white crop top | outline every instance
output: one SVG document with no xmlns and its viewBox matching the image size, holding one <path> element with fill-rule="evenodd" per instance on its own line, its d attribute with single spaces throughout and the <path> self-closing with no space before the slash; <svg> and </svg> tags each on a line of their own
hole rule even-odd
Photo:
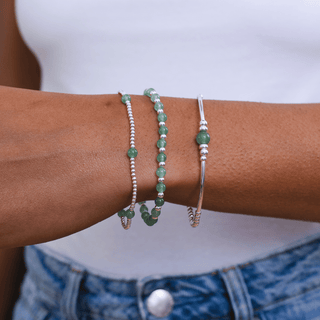
<svg viewBox="0 0 320 320">
<path fill-rule="evenodd" d="M 113 94 L 122 89 L 131 94 L 142 94 L 145 88 L 152 86 L 163 96 L 194 98 L 201 92 L 205 99 L 235 100 L 284 103 L 320 102 L 320 8 L 319 1 L 287 0 L 191 0 L 57 0 L 53 1 L 33 0 L 16 0 L 16 9 L 18 24 L 23 38 L 39 60 L 42 71 L 41 90 L 46 91 L 79 94 Z M 165 203 L 159 223 L 150 228 L 145 225 L 137 212 L 130 230 L 124 232 L 116 215 L 82 231 L 61 239 L 36 245 L 54 256 L 74 259 L 95 274 L 127 279 L 155 274 L 196 274 L 244 262 L 254 257 L 271 251 L 308 235 L 320 232 L 320 224 L 316 223 L 215 212 L 203 210 L 199 227 L 192 229 L 188 221 L 186 207 Z"/>
</svg>

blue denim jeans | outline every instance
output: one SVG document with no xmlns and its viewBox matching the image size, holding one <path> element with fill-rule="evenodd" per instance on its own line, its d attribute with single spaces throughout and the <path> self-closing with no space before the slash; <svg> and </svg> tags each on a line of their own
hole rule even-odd
<svg viewBox="0 0 320 320">
<path fill-rule="evenodd" d="M 21 295 L 16 304 L 13 314 L 13 320 L 49 320 L 62 319 L 85 320 L 97 319 L 120 320 L 130 319 L 167 320 L 179 319 L 188 320 L 228 319 L 245 320 L 312 320 L 320 320 L 320 233 L 275 251 L 267 256 L 257 257 L 247 263 L 198 275 L 157 276 L 131 280 L 118 280 L 97 276 L 89 273 L 80 265 L 72 261 L 60 260 L 32 246 L 26 247 L 25 256 L 27 271 L 21 287 Z M 153 291 L 158 289 L 164 289 L 173 296 L 174 305 L 170 315 L 158 319 L 148 311 L 146 300 Z"/>
</svg>

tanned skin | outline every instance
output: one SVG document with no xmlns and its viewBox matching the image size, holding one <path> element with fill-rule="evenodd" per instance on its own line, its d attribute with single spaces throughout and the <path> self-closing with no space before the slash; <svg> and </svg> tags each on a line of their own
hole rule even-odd
<svg viewBox="0 0 320 320">
<path fill-rule="evenodd" d="M 72 234 L 110 217 L 131 202 L 132 186 L 127 151 L 129 147 L 129 125 L 125 106 L 121 103 L 119 95 L 80 95 L 39 92 L 40 69 L 36 60 L 23 42 L 16 27 L 13 0 L 0 0 L 2 7 L 0 20 L 3 25 L 1 29 L 0 119 L 0 248 L 8 249 L 2 252 L 0 277 L 13 268 L 21 255 L 20 247 L 52 240 Z M 320 161 L 320 104 L 278 104 L 205 100 L 205 113 L 211 139 L 206 167 L 206 177 L 203 208 L 216 211 L 270 217 L 320 222 Z M 165 201 L 195 207 L 198 199 L 200 170 L 199 151 L 195 139 L 199 126 L 199 112 L 196 99 L 163 98 L 169 131 L 167 138 L 166 187 Z M 138 201 L 155 199 L 157 178 L 154 173 L 157 166 L 158 121 L 149 98 L 142 96 L 132 96 L 136 130 L 136 147 L 140 153 L 135 164 L 138 184 Z M 0 279 L 9 285 L 14 278 L 13 270 L 10 275 Z"/>
</svg>

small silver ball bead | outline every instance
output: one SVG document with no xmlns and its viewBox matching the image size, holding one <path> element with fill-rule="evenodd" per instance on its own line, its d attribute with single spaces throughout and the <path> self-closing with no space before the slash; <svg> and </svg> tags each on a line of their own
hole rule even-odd
<svg viewBox="0 0 320 320">
<path fill-rule="evenodd" d="M 132 180 L 136 180 L 136 179 L 135 175 L 133 178 L 132 176 Z"/>
<path fill-rule="evenodd" d="M 135 191 L 134 190 L 132 194 L 135 195 L 138 193 Z"/>
<path fill-rule="evenodd" d="M 159 153 L 164 152 L 165 152 L 165 148 L 161 147 L 163 148 L 159 148 Z"/>
<path fill-rule="evenodd" d="M 133 123 L 134 125 L 134 120 L 132 120 L 134 119 L 130 120 L 131 127 Z"/>
<path fill-rule="evenodd" d="M 135 127 L 135 124 L 134 123 L 130 123 L 130 127 L 133 128 Z"/>
<path fill-rule="evenodd" d="M 200 123 L 200 125 L 207 125 L 207 121 L 205 120 L 201 120 Z"/>
<path fill-rule="evenodd" d="M 136 175 L 135 172 L 132 172 L 131 175 L 132 177 Z"/>
<path fill-rule="evenodd" d="M 164 112 L 163 109 L 158 109 L 160 110 L 157 110 L 158 115 L 159 114 Z"/>
<path fill-rule="evenodd" d="M 131 168 L 134 169 L 135 167 L 134 163 L 133 165 L 132 163 Z"/>
<path fill-rule="evenodd" d="M 165 126 L 165 122 L 159 122 L 159 128 L 161 126 Z"/>
<path fill-rule="evenodd" d="M 163 134 L 159 136 L 161 137 L 159 138 L 164 138 L 164 140 L 167 136 L 164 134 Z"/>
<path fill-rule="evenodd" d="M 156 99 L 155 98 L 154 103 L 159 102 L 160 102 L 160 99 Z"/>
<path fill-rule="evenodd" d="M 158 197 L 161 198 L 163 198 L 164 194 L 165 193 L 158 193 Z"/>
<path fill-rule="evenodd" d="M 200 159 L 202 160 L 200 161 L 204 161 L 208 158 L 204 155 L 203 156 L 202 155 Z"/>
<path fill-rule="evenodd" d="M 159 162 L 159 166 L 165 166 L 165 162 Z"/>
<path fill-rule="evenodd" d="M 201 156 L 202 155 L 208 154 L 208 150 L 205 148 L 203 148 L 200 152 Z"/>
<path fill-rule="evenodd" d="M 150 96 L 151 95 L 158 93 L 154 90 L 150 92 Z"/>
<path fill-rule="evenodd" d="M 161 207 L 156 206 L 155 209 L 157 211 L 161 211 Z"/>
<path fill-rule="evenodd" d="M 163 182 L 164 180 L 164 178 L 158 178 L 158 182 Z"/>
<path fill-rule="evenodd" d="M 208 148 L 208 145 L 206 144 L 200 144 L 199 147 L 199 149 L 206 148 Z"/>
<path fill-rule="evenodd" d="M 130 141 L 134 141 L 135 139 L 135 137 L 131 137 L 130 140 Z"/>
<path fill-rule="evenodd" d="M 208 127 L 203 125 L 201 127 L 200 125 L 199 131 L 207 131 L 208 129 Z"/>
</svg>

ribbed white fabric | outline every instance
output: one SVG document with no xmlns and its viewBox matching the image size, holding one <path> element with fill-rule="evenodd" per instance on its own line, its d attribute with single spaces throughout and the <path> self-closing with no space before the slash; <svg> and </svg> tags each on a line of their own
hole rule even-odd
<svg viewBox="0 0 320 320">
<path fill-rule="evenodd" d="M 163 96 L 172 96 L 194 98 L 201 92 L 205 99 L 235 100 L 289 103 L 320 102 L 320 18 L 319 1 L 285 0 L 115 0 L 57 0 L 53 1 L 31 0 L 16 0 L 16 8 L 18 23 L 23 37 L 39 59 L 42 69 L 42 90 L 47 91 L 82 94 L 116 93 L 120 88 L 131 94 L 142 94 L 145 87 L 152 86 Z M 200 226 L 194 230 L 189 226 L 186 207 L 165 203 L 159 224 L 150 228 L 145 225 L 137 213 L 130 230 L 124 232 L 116 215 L 85 230 L 64 238 L 37 245 L 56 257 L 69 257 L 84 265 L 93 273 L 118 278 L 142 277 L 152 274 L 184 274 L 205 272 L 245 261 L 306 236 L 320 231 L 320 224 L 315 223 L 214 212 L 203 210 Z M 214 157 L 214 151 L 209 148 L 209 156 Z"/>
</svg>

